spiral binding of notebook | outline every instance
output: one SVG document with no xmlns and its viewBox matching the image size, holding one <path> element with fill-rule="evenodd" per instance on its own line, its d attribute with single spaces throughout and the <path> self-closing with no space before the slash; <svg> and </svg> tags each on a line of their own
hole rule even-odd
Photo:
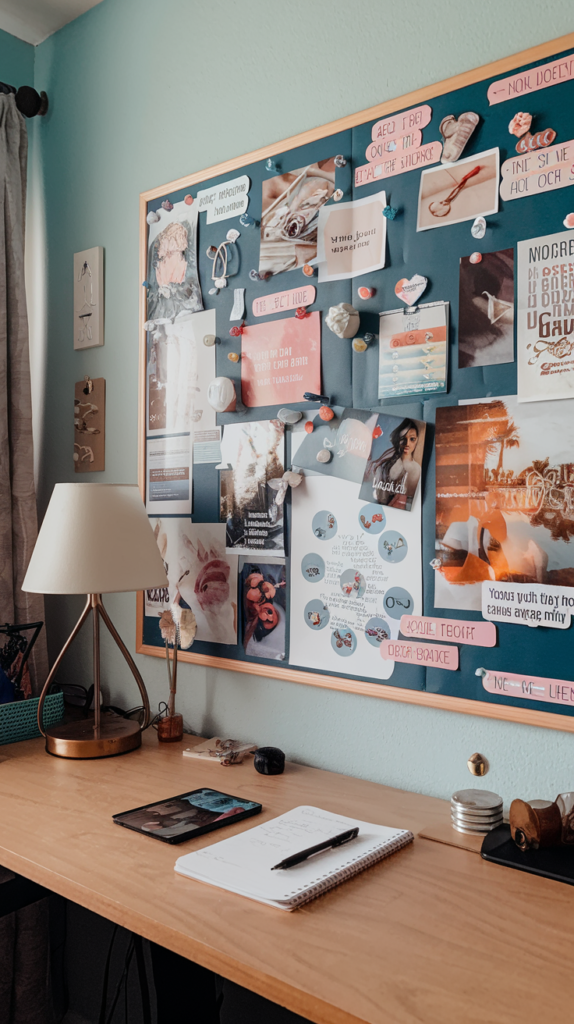
<svg viewBox="0 0 574 1024">
<path fill-rule="evenodd" d="M 333 814 L 318 808 L 305 805 L 294 809 L 281 816 L 244 831 L 235 836 L 179 858 L 175 866 L 178 873 L 284 910 L 294 910 L 408 845 L 414 838 L 410 831 L 394 829 Z M 271 870 L 280 860 L 355 826 L 359 826 L 359 836 L 349 844 L 328 850 L 288 869 L 276 871 Z"/>
</svg>

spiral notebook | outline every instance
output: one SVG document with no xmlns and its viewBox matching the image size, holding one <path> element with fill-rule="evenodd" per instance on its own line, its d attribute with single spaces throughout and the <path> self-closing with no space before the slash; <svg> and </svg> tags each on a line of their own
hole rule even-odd
<svg viewBox="0 0 574 1024">
<path fill-rule="evenodd" d="M 411 842 L 414 837 L 410 831 L 386 827 L 334 814 L 316 807 L 304 805 L 234 836 L 183 856 L 176 861 L 175 869 L 178 873 L 283 910 L 293 910 L 393 853 Z M 273 871 L 272 867 L 285 858 L 322 842 L 356 826 L 360 829 L 358 837 L 346 845 L 320 853 L 291 868 Z"/>
</svg>

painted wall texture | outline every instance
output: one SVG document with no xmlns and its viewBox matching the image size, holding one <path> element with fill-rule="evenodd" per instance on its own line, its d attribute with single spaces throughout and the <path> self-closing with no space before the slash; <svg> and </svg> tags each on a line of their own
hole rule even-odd
<svg viewBox="0 0 574 1024">
<path fill-rule="evenodd" d="M 557 0 L 546 9 L 530 0 L 434 0 L 411 0 L 405 18 L 389 0 L 241 0 L 162 0 L 106 0 L 40 45 L 35 51 L 35 85 L 50 95 L 50 114 L 34 127 L 38 156 L 33 214 L 38 248 L 45 245 L 46 259 L 37 258 L 29 302 L 41 310 L 47 295 L 47 316 L 35 328 L 46 350 L 44 405 L 37 424 L 40 510 L 44 510 L 55 482 L 73 479 L 72 385 L 86 373 L 107 378 L 107 470 L 97 478 L 111 482 L 137 481 L 138 241 L 138 192 L 573 30 L 571 0 Z M 571 788 L 574 736 L 222 671 L 182 666 L 177 701 L 189 728 L 207 735 L 228 735 L 283 747 L 291 759 L 442 797 L 470 782 L 465 760 L 477 749 L 489 758 L 493 769 L 484 783 L 505 796 L 550 797 Z M 106 248 L 106 342 L 103 348 L 76 354 L 72 348 L 72 252 L 96 245 Z M 103 681 L 111 701 L 130 707 L 138 699 L 127 669 L 103 633 Z M 81 609 L 81 598 L 53 598 L 48 601 L 49 643 L 54 656 Z M 135 601 L 133 595 L 113 595 L 106 603 L 124 639 L 134 649 Z M 167 694 L 167 678 L 161 659 L 138 658 L 154 708 Z M 66 679 L 90 683 L 90 636 L 74 646 L 63 669 Z M 7 41 L 0 37 L 1 65 Z"/>
</svg>

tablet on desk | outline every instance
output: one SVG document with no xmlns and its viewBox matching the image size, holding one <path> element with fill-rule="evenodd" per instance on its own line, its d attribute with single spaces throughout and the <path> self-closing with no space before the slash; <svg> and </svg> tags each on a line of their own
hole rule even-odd
<svg viewBox="0 0 574 1024">
<path fill-rule="evenodd" d="M 176 844 L 262 812 L 262 805 L 211 789 L 201 788 L 165 800 L 159 801 L 128 811 L 113 815 L 113 820 L 118 824 L 168 843 Z"/>
</svg>

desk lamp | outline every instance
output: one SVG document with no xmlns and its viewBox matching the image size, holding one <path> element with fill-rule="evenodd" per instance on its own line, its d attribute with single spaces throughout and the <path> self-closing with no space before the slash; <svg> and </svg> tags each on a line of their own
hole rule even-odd
<svg viewBox="0 0 574 1024">
<path fill-rule="evenodd" d="M 102 593 L 137 591 L 150 587 L 167 586 L 168 582 L 160 553 L 137 486 L 93 483 L 62 483 L 55 486 L 22 586 L 23 591 L 47 594 L 87 594 L 86 604 L 76 625 L 57 658 L 40 695 L 38 710 L 38 726 L 45 740 L 48 753 L 67 758 L 98 758 L 123 753 L 141 746 L 141 731 L 149 725 L 150 712 L 148 696 L 141 676 L 129 652 L 117 632 L 102 603 Z M 43 727 L 43 708 L 45 697 L 66 652 L 91 612 L 93 616 L 93 660 L 94 706 L 93 718 Z M 128 664 L 140 691 L 144 712 L 143 725 L 125 718 L 100 716 L 100 617 L 104 622 Z"/>
</svg>

